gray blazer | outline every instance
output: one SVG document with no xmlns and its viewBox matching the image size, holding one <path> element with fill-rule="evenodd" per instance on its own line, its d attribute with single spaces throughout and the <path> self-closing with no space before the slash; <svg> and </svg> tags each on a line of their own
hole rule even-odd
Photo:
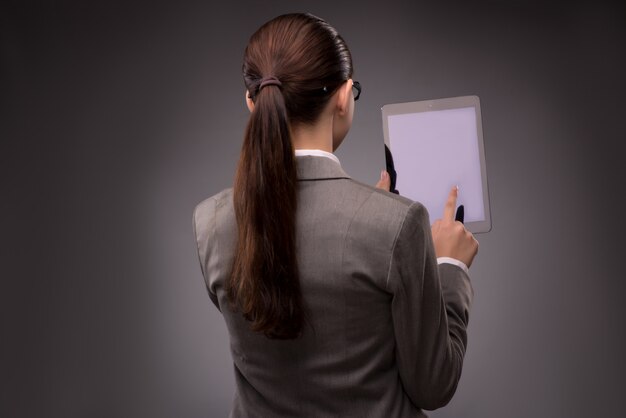
<svg viewBox="0 0 626 418">
<path fill-rule="evenodd" d="M 193 223 L 201 267 L 210 298 L 222 313 L 228 328 L 236 381 L 231 417 L 426 417 L 422 409 L 432 410 L 446 405 L 455 392 L 461 373 L 467 341 L 466 329 L 473 292 L 469 278 L 463 270 L 451 264 L 437 264 L 427 211 L 421 204 L 352 180 L 336 162 L 323 156 L 297 157 L 299 185 L 297 221 L 297 250 L 302 292 L 311 316 L 312 324 L 298 340 L 272 340 L 250 331 L 246 320 L 230 309 L 223 287 L 232 263 L 236 234 L 231 188 L 201 202 L 194 210 Z"/>
</svg>

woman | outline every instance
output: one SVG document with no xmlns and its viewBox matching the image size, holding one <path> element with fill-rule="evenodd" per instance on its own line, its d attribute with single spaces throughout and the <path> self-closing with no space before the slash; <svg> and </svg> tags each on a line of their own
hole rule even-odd
<svg viewBox="0 0 626 418">
<path fill-rule="evenodd" d="M 202 270 L 212 300 L 222 313 L 228 327 L 236 378 L 236 390 L 231 417 L 307 416 L 402 417 L 425 416 L 421 410 L 445 406 L 456 390 L 466 346 L 466 330 L 472 291 L 467 271 L 477 251 L 477 242 L 454 217 L 457 190 L 451 190 L 443 219 L 430 226 L 426 209 L 420 204 L 382 190 L 356 182 L 343 171 L 333 152 L 341 143 L 351 126 L 355 97 L 351 54 L 340 35 L 324 21 L 309 14 L 288 14 L 269 21 L 253 34 L 245 51 L 243 70 L 250 116 L 233 187 L 199 203 L 194 212 L 194 226 Z M 384 174 L 380 186 L 389 181 Z"/>
</svg>

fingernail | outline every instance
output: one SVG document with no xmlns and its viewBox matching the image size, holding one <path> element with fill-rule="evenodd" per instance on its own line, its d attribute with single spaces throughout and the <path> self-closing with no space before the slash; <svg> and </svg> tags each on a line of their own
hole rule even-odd
<svg viewBox="0 0 626 418">
<path fill-rule="evenodd" d="M 384 180 L 385 179 L 387 174 L 385 170 L 382 170 L 381 173 L 381 180 Z"/>
</svg>

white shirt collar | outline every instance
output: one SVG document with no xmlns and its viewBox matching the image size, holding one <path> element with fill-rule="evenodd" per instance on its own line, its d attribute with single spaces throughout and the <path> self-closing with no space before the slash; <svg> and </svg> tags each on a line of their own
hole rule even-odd
<svg viewBox="0 0 626 418">
<path fill-rule="evenodd" d="M 296 157 L 301 156 L 316 156 L 329 158 L 336 162 L 336 163 L 340 165 L 340 161 L 339 160 L 334 154 L 329 152 L 317 149 L 296 149 L 295 152 Z"/>
</svg>

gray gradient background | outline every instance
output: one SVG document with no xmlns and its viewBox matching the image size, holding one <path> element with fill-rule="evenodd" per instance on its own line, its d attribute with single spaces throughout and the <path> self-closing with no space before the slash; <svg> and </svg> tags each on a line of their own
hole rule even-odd
<svg viewBox="0 0 626 418">
<path fill-rule="evenodd" d="M 357 79 L 364 85 L 352 130 L 338 154 L 346 171 L 359 180 L 374 184 L 383 163 L 380 107 L 386 103 L 474 94 L 481 98 L 494 230 L 480 237 L 480 252 L 471 270 L 476 295 L 469 326 L 469 346 L 457 395 L 447 407 L 431 414 L 435 417 L 622 417 L 625 372 L 624 279 L 624 136 L 625 12 L 616 2 L 572 3 L 547 7 L 538 1 L 341 3 L 326 1 L 239 2 L 166 4 L 147 3 L 59 1 L 55 2 L 3 2 L 0 11 L 0 168 L 2 185 L 0 315 L 0 417 L 218 417 L 227 415 L 234 385 L 226 330 L 220 315 L 208 299 L 200 271 L 190 222 L 194 204 L 231 184 L 247 115 L 240 67 L 247 38 L 263 21 L 283 12 L 307 10 L 326 18 L 343 34 L 353 53 Z"/>
</svg>

